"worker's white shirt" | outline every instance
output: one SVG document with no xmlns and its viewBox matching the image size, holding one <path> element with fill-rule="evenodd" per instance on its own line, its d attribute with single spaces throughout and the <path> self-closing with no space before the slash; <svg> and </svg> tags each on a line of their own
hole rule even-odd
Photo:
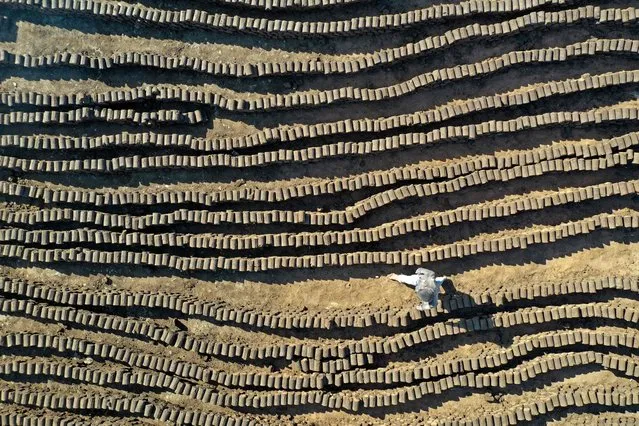
<svg viewBox="0 0 639 426">
<path fill-rule="evenodd" d="M 411 286 L 416 287 L 421 277 L 420 275 L 398 275 L 397 277 L 397 281 Z"/>
<path fill-rule="evenodd" d="M 444 277 L 436 277 L 424 274 L 404 275 L 396 274 L 394 279 L 404 284 L 414 287 L 423 303 L 428 303 L 430 307 L 435 308 L 437 304 L 441 286 L 446 278 Z M 432 296 L 427 297 L 430 300 L 424 300 L 425 295 L 421 291 L 428 289 L 432 290 Z M 423 285 L 419 287 L 420 281 L 427 279 L 421 284 Z"/>
<path fill-rule="evenodd" d="M 419 274 L 410 275 L 406 275 L 398 274 L 395 278 L 396 281 L 415 287 L 417 286 L 419 282 L 424 276 Z M 439 286 L 441 286 L 445 280 L 445 277 L 435 277 L 433 282 Z"/>
</svg>

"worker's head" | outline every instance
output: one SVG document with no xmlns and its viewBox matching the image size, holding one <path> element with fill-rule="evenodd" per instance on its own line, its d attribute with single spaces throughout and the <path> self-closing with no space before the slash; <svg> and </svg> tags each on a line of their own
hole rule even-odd
<svg viewBox="0 0 639 426">
<path fill-rule="evenodd" d="M 445 282 L 447 278 L 445 277 L 436 277 L 434 281 L 437 286 L 440 287 L 441 287 L 444 282 Z"/>
</svg>

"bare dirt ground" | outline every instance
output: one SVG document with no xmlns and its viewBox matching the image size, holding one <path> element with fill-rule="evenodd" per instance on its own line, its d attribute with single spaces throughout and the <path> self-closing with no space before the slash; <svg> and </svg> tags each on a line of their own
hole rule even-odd
<svg viewBox="0 0 639 426">
<path fill-rule="evenodd" d="M 119 2 L 103 1 L 109 12 L 27 4 L 9 0 L 0 14 L 0 419 L 25 425 L 33 419 L 80 424 L 372 425 L 551 424 L 563 425 L 634 424 L 639 403 L 637 335 L 639 242 L 637 18 L 639 11 L 630 1 L 451 2 L 370 0 L 305 7 L 301 0 L 273 10 L 224 0 Z M 419 312 L 415 291 L 388 278 L 389 273 L 411 273 L 420 266 L 447 276 L 437 308 Z M 172 123 L 152 113 L 201 114 L 201 119 Z M 301 33 L 311 22 L 328 22 L 330 35 Z M 250 162 L 239 168 L 216 164 L 239 159 Z M 258 19 L 269 24 L 261 31 L 249 30 Z"/>
</svg>

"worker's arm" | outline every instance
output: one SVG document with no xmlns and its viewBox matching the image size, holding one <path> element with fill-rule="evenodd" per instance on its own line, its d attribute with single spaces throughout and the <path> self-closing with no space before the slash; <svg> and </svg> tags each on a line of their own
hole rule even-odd
<svg viewBox="0 0 639 426">
<path fill-rule="evenodd" d="M 420 277 L 416 275 L 408 275 L 394 274 L 390 274 L 389 277 L 390 278 L 401 283 L 414 287 L 418 284 L 419 280 Z"/>
</svg>

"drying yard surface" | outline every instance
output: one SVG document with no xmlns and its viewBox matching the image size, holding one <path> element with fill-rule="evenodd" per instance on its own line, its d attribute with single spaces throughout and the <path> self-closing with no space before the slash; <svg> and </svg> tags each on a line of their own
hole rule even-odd
<svg viewBox="0 0 639 426">
<path fill-rule="evenodd" d="M 0 425 L 379 425 L 639 425 L 639 7 L 632 0 L 0 0 Z M 414 291 L 387 278 L 388 273 L 410 273 L 421 266 L 450 277 L 436 308 L 419 312 Z"/>
</svg>

